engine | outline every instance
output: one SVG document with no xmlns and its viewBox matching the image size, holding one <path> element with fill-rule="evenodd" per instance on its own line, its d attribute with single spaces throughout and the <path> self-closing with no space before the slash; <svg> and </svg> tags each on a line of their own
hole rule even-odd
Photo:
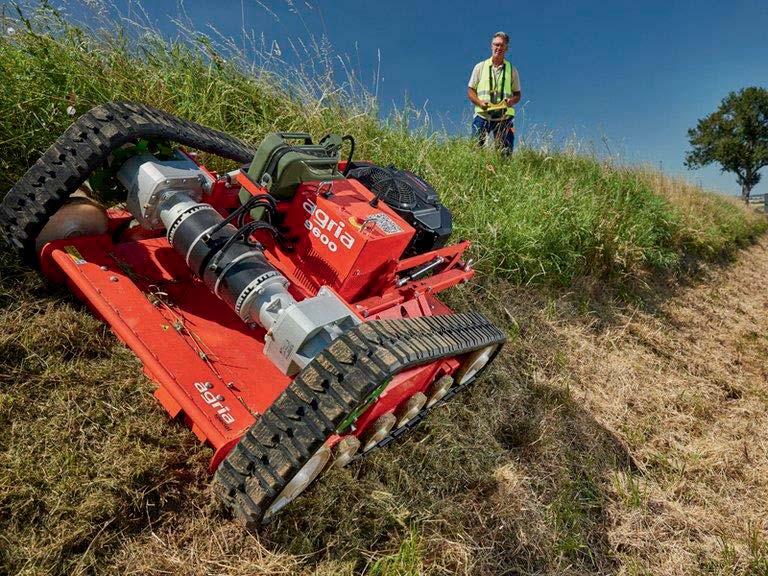
<svg viewBox="0 0 768 576">
<path fill-rule="evenodd" d="M 383 201 L 417 231 L 405 252 L 405 256 L 421 254 L 444 246 L 452 231 L 452 219 L 450 211 L 440 202 L 437 192 L 426 182 L 411 172 L 399 170 L 393 166 L 383 167 L 368 163 L 357 163 L 349 170 L 347 177 L 356 179 L 369 189 L 377 198 Z"/>
<path fill-rule="evenodd" d="M 317 183 L 309 183 L 299 186 L 287 209 L 284 223 L 288 235 L 297 241 L 291 257 L 300 280 L 312 291 L 323 285 L 330 286 L 343 298 L 349 301 L 380 291 L 394 282 L 397 263 L 414 238 L 416 230 L 387 205 L 371 206 L 372 194 L 354 178 Z"/>
</svg>

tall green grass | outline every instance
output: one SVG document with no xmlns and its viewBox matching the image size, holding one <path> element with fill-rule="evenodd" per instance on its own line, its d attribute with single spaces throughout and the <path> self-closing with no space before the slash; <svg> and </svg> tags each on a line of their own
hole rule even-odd
<svg viewBox="0 0 768 576">
<path fill-rule="evenodd" d="M 431 182 L 455 216 L 455 236 L 474 240 L 474 254 L 481 271 L 521 283 L 566 284 L 581 276 L 610 281 L 636 280 L 653 271 L 674 269 L 684 256 L 692 254 L 710 258 L 725 254 L 766 229 L 766 221 L 731 201 L 649 171 L 617 166 L 591 157 L 521 148 L 509 159 L 494 151 L 477 149 L 469 139 L 409 129 L 408 110 L 381 122 L 377 116 L 375 102 L 353 81 L 335 84 L 320 45 L 317 56 L 327 64 L 319 79 L 299 69 L 248 65 L 243 52 L 182 28 L 184 40 L 169 40 L 140 26 L 121 25 L 93 30 L 72 23 L 51 8 L 39 7 L 5 14 L 0 37 L 0 145 L 0 184 L 7 189 L 73 119 L 66 111 L 71 105 L 79 115 L 96 104 L 111 100 L 141 101 L 228 132 L 257 145 L 266 132 L 278 130 L 306 130 L 318 135 L 332 131 L 355 135 L 359 157 L 412 170 Z"/>
</svg>

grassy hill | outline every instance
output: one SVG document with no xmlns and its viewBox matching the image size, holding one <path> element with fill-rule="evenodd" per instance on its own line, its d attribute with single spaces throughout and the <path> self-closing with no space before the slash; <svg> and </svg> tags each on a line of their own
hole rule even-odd
<svg viewBox="0 0 768 576">
<path fill-rule="evenodd" d="M 359 157 L 412 170 L 431 182 L 454 213 L 457 237 L 473 239 L 479 280 L 453 292 L 448 299 L 458 309 L 480 308 L 510 333 L 511 341 L 492 373 L 461 399 L 431 417 L 413 436 L 344 471 L 333 471 L 262 534 L 248 534 L 211 506 L 205 469 L 211 453 L 157 407 L 138 361 L 64 289 L 48 286 L 7 252 L 0 254 L 0 486 L 0 573 L 45 574 L 133 573 L 210 574 L 298 573 L 317 574 L 569 574 L 768 574 L 766 456 L 747 441 L 767 442 L 765 393 L 766 305 L 754 292 L 768 270 L 762 236 L 768 221 L 733 201 L 655 172 L 562 152 L 521 149 L 510 159 L 474 147 L 467 139 L 407 130 L 407 117 L 380 122 L 368 100 L 353 97 L 349 87 L 243 68 L 232 54 L 215 51 L 209 39 L 190 44 L 167 42 L 149 32 L 138 39 L 125 29 L 94 31 L 76 27 L 50 11 L 5 15 L 0 34 L 0 189 L 7 189 L 72 120 L 67 107 L 79 113 L 108 100 L 138 100 L 258 143 L 267 131 L 342 132 L 356 136 Z"/>
</svg>

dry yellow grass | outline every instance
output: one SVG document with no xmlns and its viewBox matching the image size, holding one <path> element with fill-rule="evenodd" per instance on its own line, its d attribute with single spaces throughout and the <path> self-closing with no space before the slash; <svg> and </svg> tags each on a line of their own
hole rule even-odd
<svg viewBox="0 0 768 576">
<path fill-rule="evenodd" d="M 623 310 L 607 322 L 598 315 L 585 315 L 577 323 L 570 314 L 557 314 L 548 322 L 565 346 L 561 385 L 568 386 L 575 401 L 589 411 L 601 425 L 623 439 L 639 467 L 639 473 L 617 472 L 606 512 L 608 519 L 607 537 L 621 564 L 620 573 L 678 574 L 707 573 L 767 574 L 768 568 L 768 293 L 764 288 L 768 272 L 768 245 L 765 240 L 743 252 L 736 263 L 726 268 L 710 268 L 694 286 L 680 287 L 673 296 L 660 291 L 657 302 Z"/>
</svg>

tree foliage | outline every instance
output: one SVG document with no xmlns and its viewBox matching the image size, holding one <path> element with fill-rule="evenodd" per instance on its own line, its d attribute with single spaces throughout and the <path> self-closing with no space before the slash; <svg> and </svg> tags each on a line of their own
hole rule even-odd
<svg viewBox="0 0 768 576">
<path fill-rule="evenodd" d="M 720 104 L 717 110 L 699 121 L 696 127 L 687 131 L 691 148 L 687 153 L 685 163 L 690 170 L 716 162 L 721 165 L 721 171 L 734 173 L 742 190 L 742 196 L 747 199 L 751 190 L 760 180 L 759 170 L 768 164 L 768 89 L 756 87 L 749 87 L 736 92 L 731 92 Z"/>
</svg>

